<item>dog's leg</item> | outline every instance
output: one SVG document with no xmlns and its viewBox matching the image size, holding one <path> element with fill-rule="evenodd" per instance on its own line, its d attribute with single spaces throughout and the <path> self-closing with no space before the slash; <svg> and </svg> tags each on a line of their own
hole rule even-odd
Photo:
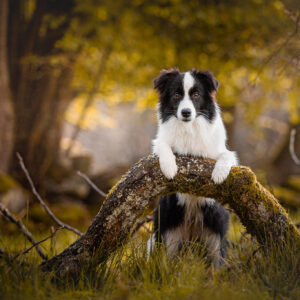
<svg viewBox="0 0 300 300">
<path fill-rule="evenodd" d="M 162 141 L 156 140 L 153 149 L 153 153 L 155 153 L 159 158 L 160 167 L 162 172 L 168 179 L 172 179 L 177 173 L 176 157 L 175 156 L 171 148 L 167 143 Z"/>
<path fill-rule="evenodd" d="M 165 231 L 162 237 L 162 239 L 166 248 L 167 253 L 169 257 L 172 257 L 179 251 L 180 247 L 183 243 L 184 236 L 184 232 L 182 226 L 180 226 L 174 229 L 170 229 Z M 147 259 L 149 259 L 150 255 L 155 249 L 155 244 L 160 242 L 156 241 L 155 234 L 151 235 L 151 236 L 147 242 Z"/>
<path fill-rule="evenodd" d="M 207 234 L 206 240 L 205 242 L 207 247 L 208 253 L 212 260 L 212 263 L 215 269 L 217 269 L 221 267 L 224 263 L 224 260 L 225 256 L 223 255 L 224 253 L 225 252 L 221 251 L 223 245 L 222 244 L 221 238 L 219 234 L 211 233 L 208 236 Z"/>
<path fill-rule="evenodd" d="M 185 235 L 184 237 L 185 230 L 184 226 L 179 226 L 179 227 L 166 231 L 164 235 L 164 239 L 167 251 L 168 256 L 171 257 L 172 257 L 177 254 L 183 244 L 186 240 Z"/>
<path fill-rule="evenodd" d="M 150 238 L 148 239 L 147 244 L 147 261 L 149 258 L 151 253 L 154 251 L 155 247 L 155 234 L 152 234 Z"/>
<path fill-rule="evenodd" d="M 180 205 L 178 202 L 178 198 L 177 194 L 171 194 L 164 197 L 160 198 L 159 204 L 155 211 L 154 216 L 154 236 L 152 236 L 152 240 L 148 240 L 148 249 L 153 249 L 156 242 L 157 243 L 164 243 L 167 249 L 168 254 L 174 254 L 176 249 L 181 244 L 180 237 L 180 232 L 176 229 L 182 226 L 184 219 L 184 213 L 185 209 L 184 205 Z M 153 241 L 155 239 L 155 244 Z"/>
<path fill-rule="evenodd" d="M 224 258 L 226 258 L 226 244 L 225 237 L 228 227 L 229 219 L 229 215 L 225 208 L 221 205 L 216 202 L 211 205 L 206 205 L 202 207 L 203 219 L 203 226 L 204 224 L 203 233 L 203 238 L 206 243 L 209 254 L 212 258 L 212 261 L 215 268 L 220 267 L 224 262 Z"/>
<path fill-rule="evenodd" d="M 232 166 L 234 166 L 238 164 L 236 153 L 228 150 L 227 150 L 221 154 L 218 158 L 213 171 L 212 174 L 212 179 L 215 183 L 219 184 L 223 182 L 226 179 L 230 172 Z"/>
</svg>

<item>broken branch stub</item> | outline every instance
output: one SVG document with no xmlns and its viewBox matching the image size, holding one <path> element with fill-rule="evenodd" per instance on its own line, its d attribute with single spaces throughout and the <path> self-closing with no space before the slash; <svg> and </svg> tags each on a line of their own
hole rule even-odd
<svg viewBox="0 0 300 300">
<path fill-rule="evenodd" d="M 105 202 L 85 234 L 60 254 L 42 264 L 42 269 L 46 271 L 54 270 L 59 277 L 69 277 L 76 278 L 80 273 L 82 266 L 95 266 L 100 262 L 106 259 L 114 250 L 125 242 L 130 235 L 130 231 L 135 221 L 145 210 L 148 206 L 160 196 L 175 192 L 187 193 L 216 199 L 223 204 L 227 204 L 234 210 L 249 233 L 256 237 L 260 243 L 265 243 L 269 240 L 284 244 L 289 237 L 295 240 L 300 244 L 300 234 L 289 218 L 286 212 L 273 195 L 257 182 L 256 177 L 248 167 L 233 167 L 226 181 L 218 186 L 211 179 L 211 175 L 215 161 L 187 156 L 177 156 L 178 173 L 173 180 L 167 180 L 162 173 L 159 166 L 158 158 L 151 154 L 133 166 L 111 190 Z"/>
</svg>

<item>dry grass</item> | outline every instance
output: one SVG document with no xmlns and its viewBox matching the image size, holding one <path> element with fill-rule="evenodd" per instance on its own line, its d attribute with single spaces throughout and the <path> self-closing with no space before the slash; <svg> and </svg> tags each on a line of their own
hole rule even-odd
<svg viewBox="0 0 300 300">
<path fill-rule="evenodd" d="M 146 241 L 149 234 L 142 230 L 131 239 L 129 243 L 114 253 L 106 264 L 100 265 L 94 274 L 83 272 L 79 283 L 75 285 L 70 283 L 64 282 L 58 285 L 51 283 L 49 277 L 41 274 L 38 266 L 41 261 L 35 251 L 15 260 L 3 257 L 0 261 L 0 299 L 7 299 L 148 299 L 256 299 L 300 299 L 300 253 L 292 243 L 284 249 L 280 249 L 274 245 L 270 248 L 257 250 L 259 246 L 248 234 L 243 235 L 244 229 L 234 215 L 228 237 L 238 245 L 229 247 L 227 262 L 221 270 L 215 272 L 208 266 L 204 255 L 196 255 L 194 251 L 188 251 L 185 255 L 179 256 L 172 260 L 168 259 L 163 250 L 159 250 L 147 260 L 146 255 Z M 19 233 L 7 234 L 0 230 L 0 248 L 11 253 L 30 245 Z M 66 231 L 57 232 L 57 251 L 61 251 L 77 238 L 74 234 Z M 49 256 L 54 255 L 55 249 L 53 241 L 49 240 L 42 245 Z M 300 221 L 300 212 L 293 216 L 294 221 Z"/>
</svg>

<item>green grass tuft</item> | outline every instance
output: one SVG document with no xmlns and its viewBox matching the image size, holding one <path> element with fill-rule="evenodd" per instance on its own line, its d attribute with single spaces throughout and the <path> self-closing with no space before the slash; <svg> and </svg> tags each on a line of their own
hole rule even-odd
<svg viewBox="0 0 300 300">
<path fill-rule="evenodd" d="M 41 261 L 34 250 L 16 260 L 12 260 L 13 253 L 30 245 L 19 233 L 7 235 L 0 231 L 0 248 L 11 255 L 0 258 L 0 299 L 152 299 L 161 300 L 172 299 L 231 299 L 300 299 L 300 254 L 292 243 L 282 250 L 276 244 L 267 249 L 262 248 L 248 234 L 242 234 L 245 230 L 236 217 L 233 215 L 228 237 L 237 244 L 228 247 L 228 256 L 225 266 L 216 272 L 208 265 L 205 256 L 196 254 L 195 251 L 189 250 L 185 254 L 169 260 L 163 249 L 158 249 L 147 261 L 146 244 L 149 234 L 143 230 L 138 233 L 125 245 L 116 251 L 105 264 L 99 265 L 94 273 L 83 271 L 79 283 L 75 285 L 67 282 L 62 282 L 58 285 L 51 282 L 50 277 L 42 275 L 38 267 Z M 66 231 L 57 232 L 57 250 L 60 251 L 69 245 L 77 237 L 73 234 Z M 42 245 L 49 256 L 54 255 L 55 251 L 53 241 L 48 241 Z M 299 220 L 299 216 L 294 215 L 294 219 Z"/>
</svg>

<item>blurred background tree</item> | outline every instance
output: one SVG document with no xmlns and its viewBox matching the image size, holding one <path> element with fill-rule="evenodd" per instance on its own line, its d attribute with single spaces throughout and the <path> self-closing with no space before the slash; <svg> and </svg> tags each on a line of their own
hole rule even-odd
<svg viewBox="0 0 300 300">
<path fill-rule="evenodd" d="M 288 149 L 290 129 L 295 126 L 299 129 L 300 54 L 299 29 L 300 8 L 298 0 L 286 1 L 256 0 L 239 1 L 173 0 L 142 1 L 74 0 L 1 0 L 0 60 L 1 130 L 0 150 L 3 155 L 0 169 L 11 175 L 22 184 L 26 182 L 15 157 L 16 151 L 22 155 L 35 182 L 41 189 L 47 189 L 45 182 L 59 172 L 61 177 L 67 174 L 61 169 L 52 170 L 62 161 L 70 157 L 79 138 L 80 130 L 98 122 L 110 128 L 117 126 L 114 117 L 110 115 L 114 108 L 123 109 L 122 103 L 132 103 L 126 114 L 142 114 L 150 108 L 152 116 L 157 98 L 152 89 L 152 80 L 162 68 L 177 66 L 183 71 L 193 68 L 212 70 L 221 83 L 218 100 L 223 109 L 223 116 L 228 130 L 230 146 L 238 151 L 242 163 L 250 164 L 254 168 L 262 169 L 272 183 L 283 184 L 289 175 L 300 173 L 299 168 L 291 160 Z M 133 147 L 127 151 L 137 151 L 135 156 L 125 155 L 125 162 L 122 166 L 115 164 L 109 178 L 119 175 L 136 159 L 150 149 L 150 140 L 135 141 L 131 146 L 124 144 L 119 156 L 124 156 L 125 148 Z M 68 135 L 68 143 L 61 148 L 66 120 L 73 124 Z M 138 133 L 136 124 L 126 130 L 142 136 L 143 132 Z M 296 137 L 295 151 L 300 154 L 300 138 Z M 151 128 L 149 136 L 154 134 Z"/>
</svg>

